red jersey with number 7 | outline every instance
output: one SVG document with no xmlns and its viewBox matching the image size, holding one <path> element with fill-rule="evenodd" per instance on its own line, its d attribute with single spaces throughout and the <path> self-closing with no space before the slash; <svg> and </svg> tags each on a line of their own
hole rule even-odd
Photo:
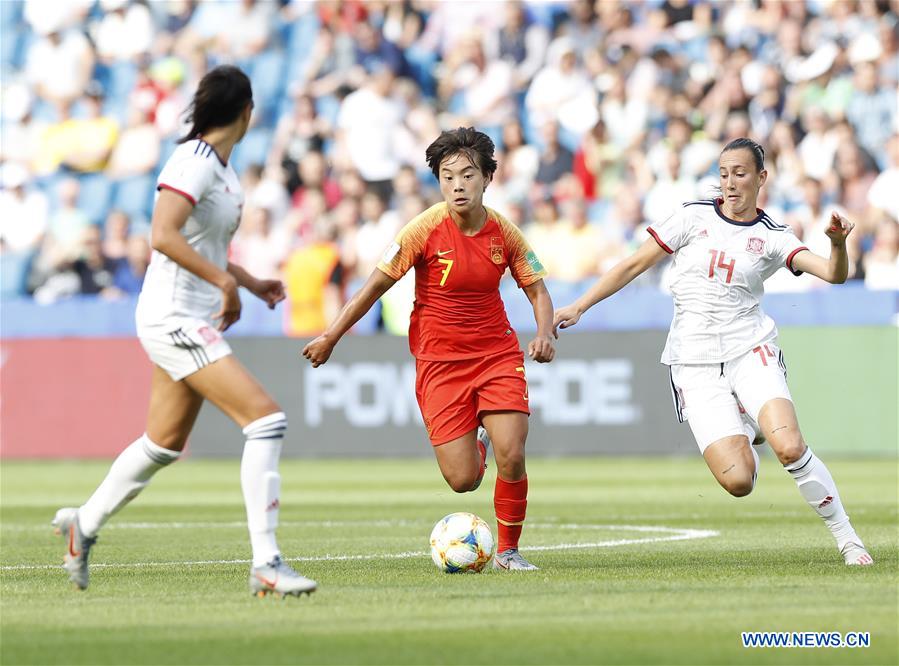
<svg viewBox="0 0 899 666">
<path fill-rule="evenodd" d="M 418 359 L 443 361 L 469 359 L 519 349 L 518 340 L 509 322 L 499 290 L 500 281 L 507 267 L 521 289 L 545 277 L 545 271 L 519 229 L 492 209 L 487 209 L 487 222 L 474 236 L 464 235 L 452 219 L 446 203 L 440 203 L 426 210 L 404 226 L 383 256 L 377 268 L 397 281 L 411 268 L 415 268 L 415 301 L 410 323 L 409 340 L 411 353 Z"/>
</svg>

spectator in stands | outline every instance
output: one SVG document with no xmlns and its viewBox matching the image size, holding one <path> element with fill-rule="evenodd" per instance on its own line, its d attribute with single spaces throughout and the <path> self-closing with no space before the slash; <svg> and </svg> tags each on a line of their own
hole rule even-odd
<svg viewBox="0 0 899 666">
<path fill-rule="evenodd" d="M 339 183 L 329 176 L 327 163 L 322 153 L 315 151 L 310 151 L 301 158 L 296 170 L 296 181 L 298 185 L 292 194 L 291 203 L 293 207 L 301 206 L 306 193 L 312 190 L 320 191 L 324 195 L 327 208 L 333 208 L 342 196 Z"/>
<path fill-rule="evenodd" d="M 241 225 L 231 245 L 232 260 L 262 279 L 279 279 L 284 261 L 294 242 L 285 224 L 276 225 L 270 210 L 264 207 L 246 207 L 243 213 Z"/>
<path fill-rule="evenodd" d="M 540 154 L 536 147 L 528 143 L 525 138 L 522 126 L 516 119 L 504 125 L 502 133 L 502 149 L 504 153 L 503 165 L 506 182 L 507 198 L 518 199 L 524 199 L 530 194 L 539 166 Z"/>
<path fill-rule="evenodd" d="M 131 235 L 131 221 L 126 213 L 117 209 L 112 209 L 107 216 L 103 228 L 103 239 L 102 250 L 104 255 L 115 260 L 122 259 L 128 255 L 128 242 Z"/>
<path fill-rule="evenodd" d="M 541 129 L 541 136 L 543 145 L 535 178 L 535 182 L 543 187 L 544 191 L 551 192 L 553 184 L 563 175 L 571 172 L 573 165 L 573 153 L 559 143 L 559 126 L 553 119 L 543 125 Z"/>
<path fill-rule="evenodd" d="M 797 146 L 804 172 L 808 175 L 819 180 L 823 180 L 832 172 L 833 162 L 837 150 L 838 140 L 835 134 L 831 132 L 830 122 L 826 113 L 820 107 L 810 106 L 802 115 L 802 129 L 806 133 Z"/>
<path fill-rule="evenodd" d="M 115 181 L 131 177 L 149 174 L 155 170 L 161 155 L 161 143 L 159 133 L 155 125 L 151 122 L 147 111 L 137 107 L 129 108 L 127 123 L 114 145 L 106 169 L 107 176 Z"/>
<path fill-rule="evenodd" d="M 31 2 L 26 7 L 26 16 L 38 37 L 29 50 L 25 62 L 26 77 L 38 97 L 54 105 L 58 115 L 62 115 L 65 109 L 82 94 L 92 75 L 95 59 L 90 43 L 81 31 L 75 28 L 69 29 L 66 24 L 71 20 L 72 8 L 66 3 L 45 3 Z"/>
<path fill-rule="evenodd" d="M 845 141 L 838 146 L 834 159 L 833 169 L 835 173 L 837 186 L 836 195 L 837 200 L 851 218 L 857 221 L 859 227 L 857 236 L 869 234 L 873 231 L 873 222 L 868 212 L 868 193 L 876 177 L 874 166 L 869 157 L 867 159 L 857 144 L 852 141 Z"/>
<path fill-rule="evenodd" d="M 91 225 L 89 218 L 78 205 L 80 186 L 78 180 L 74 178 L 64 178 L 57 187 L 57 195 L 58 203 L 56 208 L 51 214 L 49 221 L 47 239 L 43 252 L 48 252 L 51 257 L 59 257 L 66 260 L 73 260 L 82 254 L 83 248 L 82 244 L 87 235 L 87 230 Z"/>
<path fill-rule="evenodd" d="M 369 275 L 374 270 L 381 258 L 385 250 L 390 244 L 405 221 L 401 221 L 397 212 L 392 210 L 388 210 L 385 201 L 377 191 L 371 190 L 364 195 L 360 203 L 361 222 L 355 237 L 355 255 L 357 259 L 356 274 L 363 276 Z"/>
<path fill-rule="evenodd" d="M 573 157 L 573 172 L 581 183 L 584 195 L 590 200 L 605 199 L 615 190 L 623 175 L 624 165 L 622 148 L 609 139 L 604 121 L 600 119 L 582 139 L 581 143 Z"/>
<path fill-rule="evenodd" d="M 526 91 L 527 87 L 543 64 L 549 42 L 549 34 L 546 27 L 528 17 L 525 4 L 520 2 L 510 0 L 505 2 L 504 11 L 505 21 L 498 34 L 498 55 L 512 67 L 512 87 L 518 93 Z"/>
<path fill-rule="evenodd" d="M 565 37 L 555 39 L 549 47 L 547 59 L 549 64 L 538 72 L 528 89 L 524 102 L 527 110 L 530 124 L 537 129 L 543 127 L 550 121 L 556 122 L 574 137 L 579 138 L 594 125 L 598 118 L 596 106 L 596 93 L 583 67 L 578 64 L 577 52 L 573 41 Z"/>
<path fill-rule="evenodd" d="M 349 75 L 354 63 L 353 43 L 348 34 L 336 34 L 328 25 L 323 25 L 317 31 L 315 41 L 305 66 L 301 71 L 296 81 L 291 82 L 292 86 L 298 94 L 307 93 L 316 99 L 335 95 L 339 89 L 347 84 Z"/>
<path fill-rule="evenodd" d="M 316 335 L 322 332 L 338 311 L 343 301 L 342 293 L 344 277 L 339 249 L 336 243 L 336 225 L 327 217 L 322 217 L 313 224 L 310 242 L 292 251 L 287 258 L 284 267 L 284 281 L 288 298 L 286 333 L 300 337 Z"/>
<path fill-rule="evenodd" d="M 71 170 L 83 173 L 99 172 L 104 169 L 119 137 L 118 123 L 112 118 L 103 115 L 103 103 L 104 97 L 102 86 L 97 82 L 92 82 L 87 88 L 82 99 L 85 117 L 74 117 L 69 114 L 69 108 L 65 107 L 62 111 L 64 115 L 61 121 L 49 127 L 43 135 L 41 149 L 44 155 L 39 158 L 45 168 L 56 168 L 63 166 Z"/>
<path fill-rule="evenodd" d="M 116 267 L 112 285 L 124 295 L 130 295 L 134 296 L 140 293 L 149 263 L 151 254 L 151 248 L 146 234 L 140 233 L 129 236 L 127 244 L 127 255 L 116 260 Z"/>
<path fill-rule="evenodd" d="M 603 257 L 611 243 L 604 236 L 599 226 L 591 224 L 588 218 L 586 201 L 581 198 L 572 198 L 562 204 L 563 219 L 558 228 L 556 246 L 561 259 L 558 263 L 554 275 L 557 279 L 568 282 L 574 282 L 599 275 L 602 265 Z"/>
<path fill-rule="evenodd" d="M 401 49 L 383 35 L 377 27 L 368 21 L 361 21 L 356 24 L 354 32 L 354 57 L 355 63 L 367 72 L 371 72 L 383 66 L 388 67 L 396 77 L 405 75 L 407 69 L 404 55 Z"/>
<path fill-rule="evenodd" d="M 688 201 L 696 197 L 696 182 L 682 173 L 680 155 L 674 150 L 669 150 L 663 172 L 655 173 L 655 182 L 647 192 L 643 206 L 644 218 L 650 223 L 661 223 L 679 207 L 683 201 Z"/>
<path fill-rule="evenodd" d="M 570 42 L 576 53 L 580 56 L 596 44 L 602 41 L 603 35 L 596 20 L 597 16 L 595 4 L 592 0 L 573 0 L 567 4 L 567 16 L 561 27 L 562 32 Z"/>
<path fill-rule="evenodd" d="M 622 73 L 623 68 L 619 67 L 612 75 L 608 88 L 600 105 L 600 115 L 605 124 L 610 138 L 620 149 L 625 150 L 633 146 L 642 139 L 645 130 L 648 117 L 648 108 L 646 101 L 635 97 L 629 98 L 627 94 L 625 77 Z"/>
<path fill-rule="evenodd" d="M 39 249 L 48 225 L 48 203 L 46 195 L 38 189 L 30 185 L 30 176 L 25 166 L 12 162 L 5 162 L 0 169 L 0 244 L 0 254 L 5 262 L 11 259 L 9 255 L 20 255 L 27 259 Z"/>
<path fill-rule="evenodd" d="M 883 214 L 877 225 L 872 249 L 865 255 L 863 263 L 864 277 L 864 284 L 870 289 L 886 289 L 895 290 L 899 289 L 899 222 Z"/>
<path fill-rule="evenodd" d="M 114 277 L 117 270 L 117 262 L 103 253 L 102 246 L 102 236 L 100 228 L 92 225 L 86 228 L 81 242 L 82 250 L 82 255 L 73 262 L 72 269 L 79 278 L 79 286 L 78 293 L 85 295 L 99 295 L 105 298 L 119 298 L 123 293 L 114 285 Z"/>
<path fill-rule="evenodd" d="M 885 156 L 884 147 L 889 137 L 897 129 L 896 90 L 890 91 L 878 81 L 878 70 L 873 62 L 861 62 L 856 65 L 854 76 L 854 89 L 846 111 L 846 117 L 852 125 L 858 138 L 859 145 L 874 157 L 880 165 L 885 165 Z"/>
<path fill-rule="evenodd" d="M 277 124 L 270 153 L 270 159 L 273 163 L 281 165 L 288 175 L 287 186 L 291 194 L 302 183 L 297 168 L 303 158 L 310 152 L 322 152 L 325 140 L 331 135 L 331 129 L 325 119 L 316 114 L 314 98 L 308 94 L 300 94 L 295 97 L 292 112 L 281 117 Z"/>
<path fill-rule="evenodd" d="M 886 147 L 887 162 L 884 169 L 875 179 L 868 192 L 868 202 L 872 209 L 886 213 L 894 219 L 899 220 L 899 204 L 897 204 L 897 192 L 899 192 L 899 132 L 892 135 L 887 142 Z"/>
<path fill-rule="evenodd" d="M 370 188 L 376 188 L 385 198 L 390 196 L 391 182 L 401 164 L 394 148 L 399 136 L 404 132 L 402 107 L 390 96 L 395 78 L 391 70 L 385 66 L 377 69 L 362 88 L 348 95 L 341 105 L 337 120 L 337 149 L 360 174 Z"/>
<path fill-rule="evenodd" d="M 278 223 L 284 219 L 290 209 L 291 201 L 286 185 L 287 177 L 283 169 L 274 164 L 263 167 L 255 165 L 247 170 L 246 174 L 255 173 L 255 178 L 244 183 L 245 204 L 246 208 L 264 208 L 268 210 L 274 222 Z"/>
<path fill-rule="evenodd" d="M 105 13 L 97 24 L 94 38 L 98 57 L 105 62 L 124 61 L 131 60 L 150 52 L 153 43 L 155 28 L 151 14 L 146 4 L 127 0 L 100 0 L 99 5 Z"/>
<path fill-rule="evenodd" d="M 540 259 L 548 274 L 554 274 L 563 269 L 563 265 L 570 260 L 565 254 L 564 238 L 569 235 L 566 227 L 571 223 L 561 219 L 557 203 L 549 193 L 533 202 L 533 212 L 532 219 L 522 230 L 530 246 L 540 248 Z"/>
<path fill-rule="evenodd" d="M 438 92 L 442 100 L 448 105 L 452 118 L 445 123 L 452 126 L 479 125 L 489 135 L 498 137 L 504 124 L 514 117 L 515 110 L 512 98 L 513 88 L 512 67 L 504 60 L 486 58 L 481 33 L 474 31 L 459 40 L 456 47 L 445 64 L 446 70 L 440 81 Z"/>
</svg>

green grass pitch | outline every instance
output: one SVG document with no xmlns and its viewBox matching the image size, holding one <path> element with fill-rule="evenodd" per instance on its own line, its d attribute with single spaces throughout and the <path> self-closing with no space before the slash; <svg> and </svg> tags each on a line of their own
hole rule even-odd
<svg viewBox="0 0 899 666">
<path fill-rule="evenodd" d="M 186 460 L 159 474 L 149 488 L 107 526 L 94 550 L 91 589 L 75 592 L 59 567 L 64 546 L 48 525 L 57 507 L 81 502 L 105 474 L 108 462 L 4 463 L 2 467 L 2 607 L 0 655 L 3 664 L 631 664 L 897 664 L 897 590 L 899 563 L 896 460 L 827 460 L 854 523 L 875 557 L 875 567 L 845 568 L 822 521 L 804 503 L 789 476 L 768 455 L 753 495 L 738 501 L 719 489 L 700 458 L 591 458 L 529 461 L 530 501 L 522 548 L 542 570 L 532 573 L 441 574 L 425 554 L 431 525 L 449 511 L 475 511 L 493 525 L 491 468 L 479 492 L 457 496 L 445 486 L 433 460 L 285 461 L 279 543 L 294 565 L 321 584 L 314 596 L 283 600 L 252 598 L 247 589 L 249 547 L 245 529 L 237 461 Z M 868 648 L 742 648 L 740 631 L 870 631 Z"/>
</svg>

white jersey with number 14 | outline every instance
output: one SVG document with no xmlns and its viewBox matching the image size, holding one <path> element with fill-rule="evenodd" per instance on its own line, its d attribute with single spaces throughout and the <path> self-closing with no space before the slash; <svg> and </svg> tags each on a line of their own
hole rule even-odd
<svg viewBox="0 0 899 666">
<path fill-rule="evenodd" d="M 763 282 L 784 265 L 796 275 L 802 274 L 791 266 L 796 253 L 806 249 L 789 228 L 774 222 L 761 210 L 752 221 L 740 222 L 727 218 L 720 210 L 720 199 L 688 202 L 664 222 L 649 226 L 648 231 L 662 248 L 673 256 L 671 287 L 675 309 L 671 326 L 661 361 L 665 364 L 704 364 L 725 362 L 777 337 L 774 321 L 761 310 L 760 299 L 764 292 Z"/>
</svg>

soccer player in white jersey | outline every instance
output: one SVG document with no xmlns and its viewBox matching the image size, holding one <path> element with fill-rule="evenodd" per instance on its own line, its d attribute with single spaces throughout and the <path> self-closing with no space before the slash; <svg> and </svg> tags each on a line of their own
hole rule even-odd
<svg viewBox="0 0 899 666">
<path fill-rule="evenodd" d="M 278 521 L 280 479 L 278 464 L 287 422 L 281 408 L 233 354 L 221 333 L 240 318 L 241 304 L 238 287 L 242 286 L 274 308 L 285 296 L 280 280 L 259 280 L 227 260 L 228 245 L 240 222 L 243 196 L 237 175 L 228 161 L 235 145 L 245 136 L 253 106 L 251 82 L 239 68 L 224 65 L 208 72 L 199 83 L 191 105 L 192 127 L 160 172 L 151 227 L 152 258 L 139 299 L 136 315 L 138 338 L 154 365 L 146 431 L 120 454 L 95 492 L 81 507 L 59 509 L 53 523 L 66 542 L 65 567 L 78 589 L 88 588 L 88 555 L 103 524 L 144 489 L 156 472 L 179 458 L 204 400 L 209 400 L 240 426 L 246 438 L 240 473 L 252 551 L 249 585 L 254 594 L 298 595 L 315 591 L 316 583 L 292 570 L 283 560 L 274 534 Z"/>
<path fill-rule="evenodd" d="M 832 477 L 824 463 L 814 455 L 802 437 L 786 380 L 786 370 L 773 321 L 759 308 L 764 280 L 784 265 L 796 275 L 807 272 L 831 283 L 844 283 L 849 270 L 845 242 L 854 225 L 834 211 L 827 234 L 832 243 L 829 259 L 810 252 L 790 231 L 756 207 L 759 192 L 766 179 L 763 148 L 748 138 L 739 138 L 726 145 L 719 158 L 720 199 L 688 202 L 665 221 L 647 228 L 651 238 L 603 276 L 575 302 L 555 311 L 554 325 L 563 328 L 574 326 L 586 310 L 619 290 L 668 255 L 673 255 L 672 286 L 675 312 L 661 362 L 669 366 L 678 420 L 687 420 L 711 472 L 722 487 L 737 498 L 751 493 L 757 476 L 758 457 L 752 445 L 767 440 L 788 473 L 795 479 L 801 494 L 828 526 L 847 565 L 873 565 L 873 560 L 850 523 Z"/>
</svg>

